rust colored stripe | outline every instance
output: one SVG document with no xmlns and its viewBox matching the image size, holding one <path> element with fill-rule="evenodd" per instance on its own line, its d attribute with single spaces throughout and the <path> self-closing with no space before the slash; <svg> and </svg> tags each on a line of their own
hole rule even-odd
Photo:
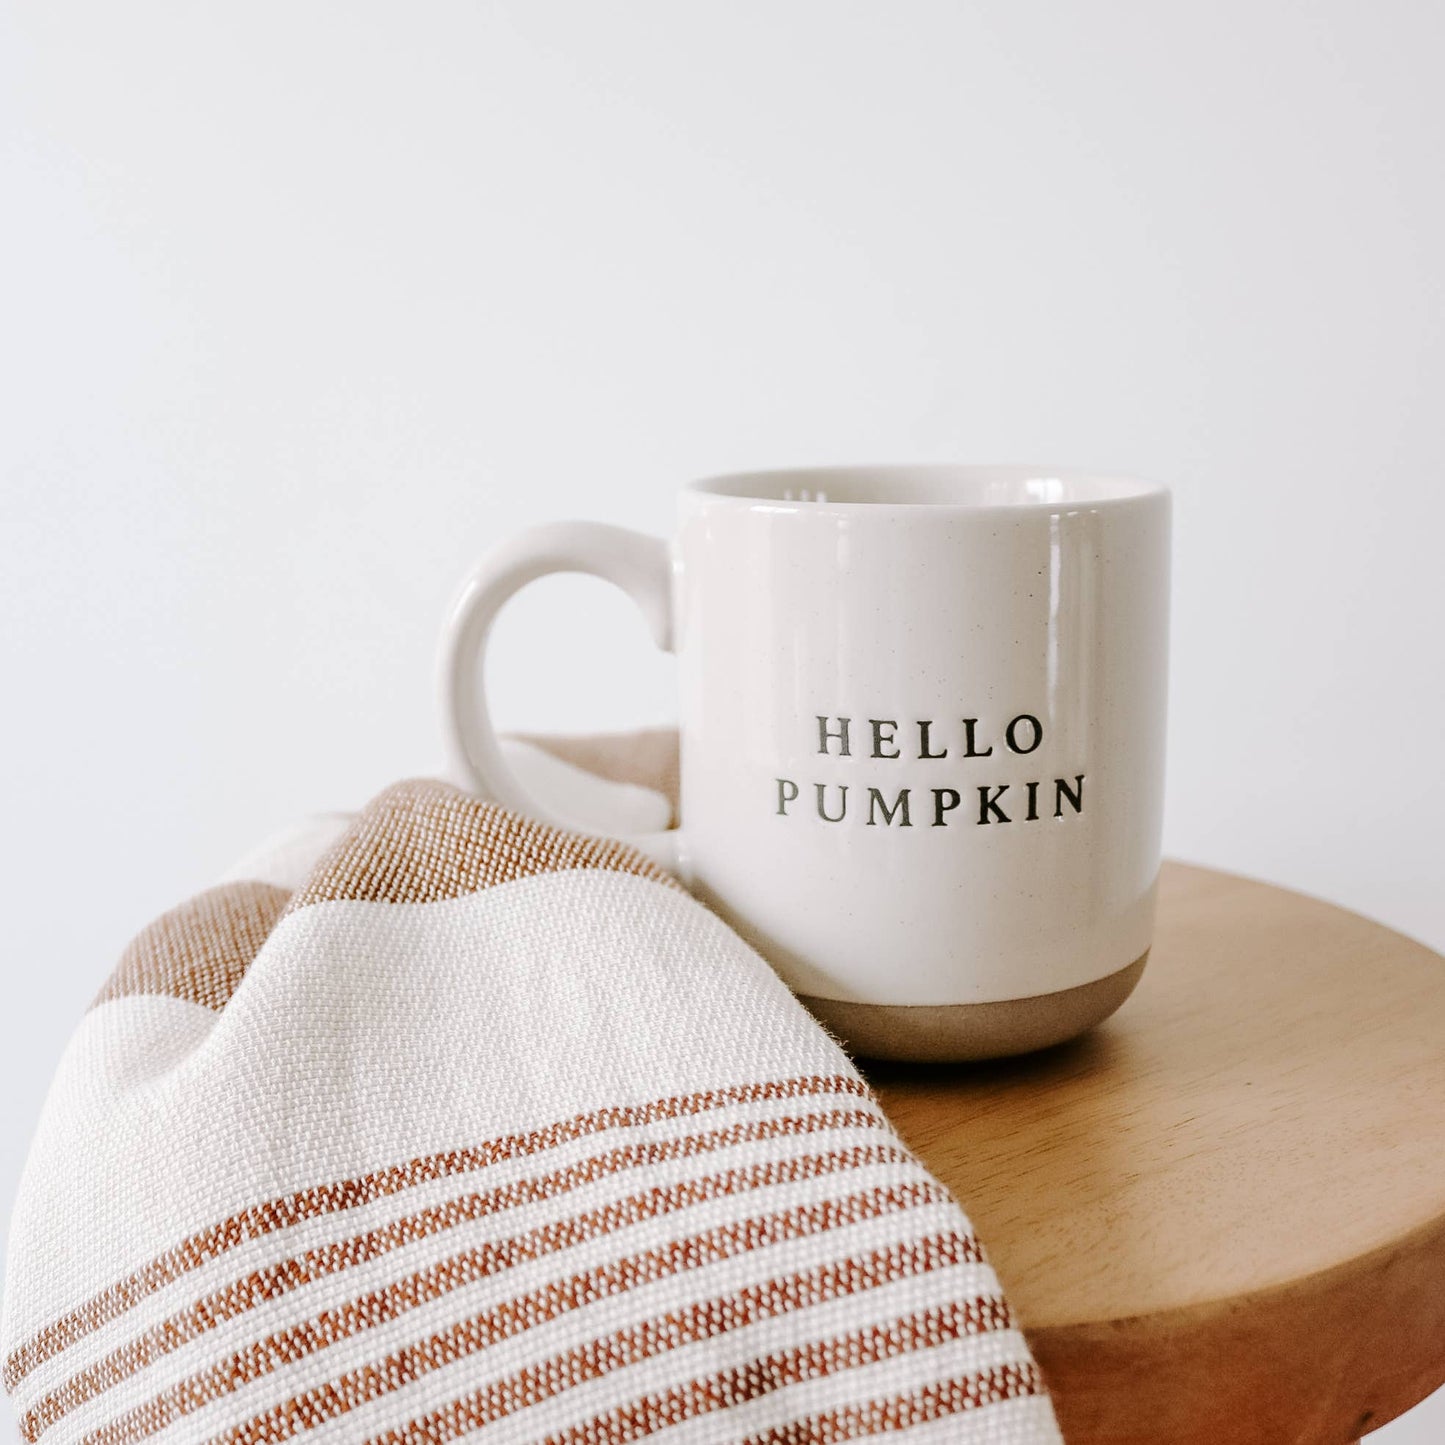
<svg viewBox="0 0 1445 1445">
<path fill-rule="evenodd" d="M 474 1172 L 504 1160 L 537 1153 L 605 1130 L 640 1126 L 735 1105 L 829 1095 L 848 1095 L 872 1100 L 867 1087 L 856 1077 L 839 1075 L 801 1077 L 694 1092 L 635 1105 L 590 1111 L 527 1133 L 506 1135 L 477 1146 L 426 1156 L 377 1172 L 311 1188 L 249 1207 L 190 1237 L 36 1333 L 6 1357 L 3 1384 L 10 1393 L 34 1368 L 160 1289 L 239 1244 L 320 1216 L 361 1206 L 433 1180 Z"/>
<path fill-rule="evenodd" d="M 363 1367 L 322 1388 L 335 1402 L 352 1397 L 368 1378 L 392 1379 L 397 1365 L 411 1378 L 561 1315 L 683 1271 L 715 1265 L 745 1251 L 779 1244 L 835 1227 L 945 1199 L 940 1188 L 920 1185 L 873 1191 L 725 1224 L 551 1283 L 442 1332 L 424 1346 L 413 1346 L 377 1366 Z M 583 1215 L 499 1244 L 486 1244 L 259 1341 L 242 1352 L 182 1381 L 87 1436 L 83 1445 L 116 1445 L 143 1439 L 221 1397 L 368 1328 L 391 1323 L 402 1314 L 474 1282 L 595 1237 L 607 1228 L 605 1220 Z M 976 1262 L 981 1252 L 973 1237 L 943 1236 L 918 1246 L 931 1269 L 943 1263 Z M 315 1424 L 331 1416 L 321 1405 Z"/>
<path fill-rule="evenodd" d="M 291 900 L 289 912 L 320 902 L 346 899 L 382 903 L 424 903 L 448 900 L 536 874 L 584 869 L 627 873 L 679 889 L 675 879 L 636 849 L 612 839 L 585 836 L 555 829 L 478 799 L 442 782 L 420 780 L 397 784 L 375 798 Z"/>
<path fill-rule="evenodd" d="M 725 1332 L 938 1269 L 971 1256 L 969 1242 L 954 1234 L 877 1250 L 857 1259 L 834 1260 L 677 1308 L 556 1355 L 474 1392 L 382 1439 L 448 1439 L 607 1372 Z M 570 1309 L 607 1298 L 609 1265 L 602 1280 L 590 1273 L 561 1282 L 439 1332 L 430 1338 L 295 1396 L 211 1440 L 213 1445 L 273 1445 L 365 1405 Z M 842 1222 L 871 1217 L 888 1203 L 863 1199 L 802 1208 L 769 1220 L 750 1220 L 736 1226 L 721 1260 L 758 1246 L 812 1233 L 812 1214 L 833 1208 Z M 635 1283 L 664 1276 L 695 1262 L 675 1243 L 638 1258 Z M 959 1305 L 976 1330 L 1006 1328 L 1007 1307 L 997 1295 Z"/>
<path fill-rule="evenodd" d="M 654 1392 L 547 1438 L 550 1445 L 617 1445 L 722 1409 L 732 1408 L 791 1385 L 951 1343 L 963 1337 L 1006 1327 L 1007 1309 L 998 1297 L 978 1297 L 907 1315 L 890 1322 L 764 1356 L 665 1391 Z M 426 1416 L 372 1438 L 367 1445 L 440 1445 L 612 1370 L 665 1353 L 676 1346 L 723 1333 L 800 1306 L 792 1302 L 805 1295 L 807 1305 L 854 1291 L 850 1280 L 826 1278 L 840 1267 L 833 1265 L 677 1313 L 615 1335 L 472 1392 Z M 1017 1394 L 1038 1391 L 1040 1382 L 1027 1366 L 1003 1368 L 1018 1373 Z M 272 1436 L 253 1434 L 222 1437 L 236 1445 L 258 1445 Z"/>
<path fill-rule="evenodd" d="M 695 1157 L 741 1144 L 850 1127 L 882 1129 L 877 1116 L 859 1110 L 749 1121 L 706 1133 L 627 1146 L 543 1176 L 518 1181 L 493 1191 L 465 1195 L 390 1222 L 376 1229 L 257 1270 L 162 1321 L 76 1376 L 32 1407 L 21 1419 L 22 1432 L 32 1441 L 70 1411 L 232 1318 L 272 1303 L 295 1290 L 459 1225 L 567 1194 L 570 1190 L 628 1170 L 656 1166 L 669 1160 Z M 600 1229 L 609 1230 L 714 1197 L 870 1165 L 907 1162 L 911 1157 L 901 1146 L 880 1145 L 772 1161 L 654 1189 L 489 1248 L 514 1254 L 513 1262 L 574 1243 Z M 461 1269 L 465 1255 L 433 1270 Z M 425 1290 L 422 1274 L 410 1281 L 415 1290 Z M 232 1363 L 240 1372 L 243 1356 Z"/>
<path fill-rule="evenodd" d="M 112 974 L 90 1007 L 130 995 L 161 995 L 174 997 L 219 1011 L 224 1008 L 277 921 L 290 896 L 285 890 L 261 882 L 233 882 L 209 889 L 156 919 L 127 946 Z"/>
<path fill-rule="evenodd" d="M 832 1445 L 882 1433 L 905 1430 L 972 1409 L 1044 1393 L 1040 1371 L 1033 1365 L 1006 1364 L 983 1372 L 942 1381 L 886 1400 L 875 1400 L 809 1416 L 748 1437 L 740 1445 Z M 570 1439 L 570 1435 L 549 1437 L 548 1445 Z M 591 1438 L 611 1440 L 609 1436 L 599 1435 Z"/>
</svg>

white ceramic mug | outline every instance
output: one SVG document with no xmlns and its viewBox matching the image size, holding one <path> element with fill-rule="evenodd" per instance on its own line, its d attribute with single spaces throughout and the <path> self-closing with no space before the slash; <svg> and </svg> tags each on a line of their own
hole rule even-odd
<svg viewBox="0 0 1445 1445">
<path fill-rule="evenodd" d="M 684 488 L 676 537 L 670 542 L 595 523 L 563 523 L 518 536 L 484 562 L 456 606 L 444 656 L 444 698 L 457 765 L 500 803 L 568 826 L 523 789 L 500 752 L 479 685 L 486 632 L 505 599 L 531 579 L 556 570 L 591 573 L 616 583 L 637 601 L 659 645 L 677 653 L 680 680 L 681 828 L 638 840 L 764 954 L 806 1004 L 860 1053 L 903 1058 L 977 1058 L 1024 1051 L 1070 1038 L 1116 1009 L 1138 980 L 1150 947 L 1160 855 L 1167 660 L 1170 497 L 1162 486 L 1043 467 L 837 467 L 724 476 Z"/>
</svg>

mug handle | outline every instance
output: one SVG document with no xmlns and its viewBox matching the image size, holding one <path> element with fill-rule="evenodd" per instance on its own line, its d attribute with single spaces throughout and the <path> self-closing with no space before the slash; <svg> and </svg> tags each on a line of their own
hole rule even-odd
<svg viewBox="0 0 1445 1445">
<path fill-rule="evenodd" d="M 609 581 L 626 593 L 640 609 L 660 650 L 672 651 L 672 565 L 669 544 L 661 539 L 611 525 L 577 521 L 543 525 L 522 532 L 487 555 L 465 585 L 452 610 L 444 635 L 440 672 L 441 695 L 452 767 L 490 798 L 505 807 L 569 831 L 592 832 L 561 816 L 529 793 L 506 760 L 499 745 L 482 682 L 486 646 L 493 621 L 505 602 L 526 584 L 552 573 L 583 573 Z M 676 829 L 624 838 L 663 867 L 675 872 L 680 864 Z"/>
</svg>

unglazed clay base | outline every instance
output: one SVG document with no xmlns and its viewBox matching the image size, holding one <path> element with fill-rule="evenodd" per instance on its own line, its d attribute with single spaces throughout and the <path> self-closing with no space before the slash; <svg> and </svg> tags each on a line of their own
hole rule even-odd
<svg viewBox="0 0 1445 1445">
<path fill-rule="evenodd" d="M 960 1005 L 898 1006 L 868 1004 L 799 995 L 800 1001 L 854 1054 L 872 1058 L 926 1062 L 974 1061 L 1024 1054 L 1069 1040 L 1104 1020 L 1122 1005 L 1139 981 L 1148 957 L 1147 952 L 1120 971 L 1080 986 L 1024 999 Z"/>
</svg>

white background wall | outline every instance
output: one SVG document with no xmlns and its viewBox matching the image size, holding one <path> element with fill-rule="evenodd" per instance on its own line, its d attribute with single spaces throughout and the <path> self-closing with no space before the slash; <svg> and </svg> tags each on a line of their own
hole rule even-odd
<svg viewBox="0 0 1445 1445">
<path fill-rule="evenodd" d="M 0 1196 L 9 1200 L 53 1060 L 126 938 L 274 827 L 309 811 L 355 806 L 392 777 L 436 770 L 442 757 L 431 680 L 434 637 L 456 581 L 489 542 L 528 522 L 577 514 L 663 530 L 680 479 L 747 464 L 880 459 L 1068 460 L 1153 474 L 1176 486 L 1177 567 L 1168 842 L 1171 852 L 1326 894 L 1443 948 L 1442 529 L 1444 12 L 1434 3 L 952 3 L 761 0 L 391 4 L 52 0 L 0 9 L 0 646 L 5 951 L 0 1058 Z M 624 602 L 595 583 L 558 579 L 513 604 L 490 669 L 503 722 L 561 729 L 666 718 L 671 679 Z M 1445 1396 L 1375 1437 L 1401 1445 L 1445 1436 Z"/>
</svg>

